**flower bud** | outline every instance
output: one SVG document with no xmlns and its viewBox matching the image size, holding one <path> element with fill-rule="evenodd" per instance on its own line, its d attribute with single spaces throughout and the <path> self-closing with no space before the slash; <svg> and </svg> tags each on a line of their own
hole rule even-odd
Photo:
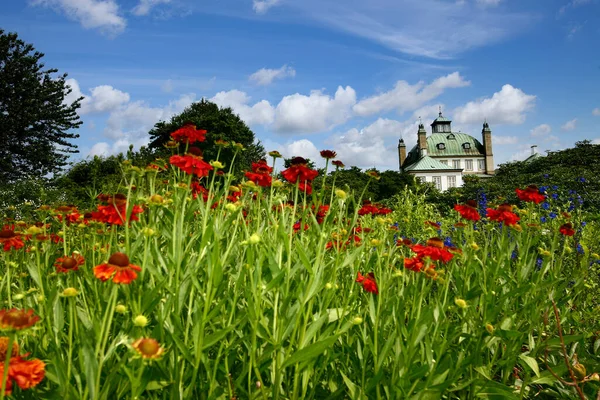
<svg viewBox="0 0 600 400">
<path fill-rule="evenodd" d="M 329 290 L 333 288 L 333 285 L 332 284 L 328 282 L 327 284 L 326 282 L 325 288 Z"/>
<path fill-rule="evenodd" d="M 358 316 L 353 318 L 352 323 L 354 325 L 358 325 L 362 324 L 363 320 L 364 319 Z"/>
<path fill-rule="evenodd" d="M 479 247 L 477 243 L 473 242 L 470 245 L 471 248 L 476 251 L 479 250 L 480 247 Z"/>
<path fill-rule="evenodd" d="M 586 369 L 584 365 L 580 363 L 576 363 L 573 367 L 573 371 L 576 377 L 581 380 L 584 379 L 587 373 Z"/>
<path fill-rule="evenodd" d="M 486 331 L 491 335 L 493 334 L 495 329 L 493 325 L 488 323 L 485 326 Z"/>
<path fill-rule="evenodd" d="M 339 199 L 344 200 L 347 198 L 347 194 L 344 190 L 338 189 L 336 189 L 335 192 L 335 194 Z"/>
<path fill-rule="evenodd" d="M 224 167 L 224 165 L 219 161 L 210 161 L 210 165 L 214 167 L 212 168 L 219 169 L 223 169 Z"/>
<path fill-rule="evenodd" d="M 455 305 L 462 309 L 464 309 L 468 307 L 467 302 L 463 299 L 458 298 L 456 299 L 455 300 Z"/>
<path fill-rule="evenodd" d="M 225 205 L 225 209 L 230 212 L 234 212 L 237 211 L 238 207 L 236 204 L 232 203 L 228 203 Z"/>
<path fill-rule="evenodd" d="M 65 297 L 73 297 L 78 295 L 79 294 L 78 290 L 72 287 L 70 287 L 63 290 L 62 294 Z"/>
<path fill-rule="evenodd" d="M 123 314 L 127 313 L 127 307 L 125 305 L 119 304 L 115 307 L 115 312 L 120 313 L 118 314 Z"/>
<path fill-rule="evenodd" d="M 257 233 L 253 233 L 248 240 L 249 243 L 252 244 L 257 244 L 259 243 L 261 239 L 259 235 Z"/>
<path fill-rule="evenodd" d="M 277 179 L 278 180 L 273 180 L 271 186 L 275 188 L 279 188 L 283 186 L 285 184 L 282 181 Z"/>
<path fill-rule="evenodd" d="M 140 327 L 145 327 L 148 323 L 148 318 L 143 315 L 139 315 L 135 317 L 133 321 L 134 325 Z"/>
<path fill-rule="evenodd" d="M 17 294 L 13 296 L 13 300 L 22 300 L 25 296 L 24 294 L 20 293 L 18 294 Z"/>
</svg>

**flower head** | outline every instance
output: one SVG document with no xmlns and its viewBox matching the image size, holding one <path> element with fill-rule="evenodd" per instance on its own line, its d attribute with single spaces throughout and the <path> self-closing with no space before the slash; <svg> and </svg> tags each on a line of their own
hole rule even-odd
<svg viewBox="0 0 600 400">
<path fill-rule="evenodd" d="M 449 262 L 454 256 L 448 249 L 445 245 L 443 240 L 439 238 L 432 238 L 427 241 L 426 246 L 419 244 L 413 245 L 411 248 L 412 251 L 416 253 L 418 257 L 422 259 L 426 257 L 434 261 L 441 261 L 445 263 Z"/>
<path fill-rule="evenodd" d="M 573 229 L 573 225 L 570 223 L 564 223 L 559 229 L 560 233 L 566 236 L 572 236 L 575 234 L 575 230 Z"/>
<path fill-rule="evenodd" d="M 517 215 L 512 212 L 512 206 L 506 203 L 499 206 L 495 209 L 487 208 L 486 213 L 488 218 L 491 220 L 506 224 L 508 226 L 512 226 L 517 224 L 520 219 Z"/>
<path fill-rule="evenodd" d="M 84 264 L 85 260 L 80 254 L 73 252 L 71 256 L 64 256 L 57 259 L 54 264 L 58 273 L 67 273 L 71 271 L 77 271 L 80 266 Z"/>
<path fill-rule="evenodd" d="M 455 205 L 454 208 L 460 214 L 462 218 L 473 221 L 479 221 L 480 217 L 479 213 L 476 207 L 477 203 L 473 200 L 469 200 L 466 204 L 462 205 Z"/>
<path fill-rule="evenodd" d="M 176 155 L 171 156 L 169 160 L 170 164 L 175 166 L 179 168 L 188 174 L 193 174 L 199 177 L 203 177 L 208 176 L 210 170 L 213 170 L 213 166 L 203 160 L 200 149 L 196 148 L 192 146 L 184 156 Z"/>
<path fill-rule="evenodd" d="M 292 160 L 292 165 L 288 168 L 281 172 L 282 176 L 289 182 L 291 183 L 311 181 L 318 176 L 318 171 L 310 169 L 306 164 L 306 160 L 299 157 L 297 157 Z"/>
<path fill-rule="evenodd" d="M 375 280 L 375 277 L 373 272 L 369 272 L 366 276 L 363 276 L 359 271 L 357 275 L 357 277 L 356 282 L 357 282 L 362 285 L 364 290 L 370 293 L 374 293 L 374 294 L 378 295 L 378 288 L 377 284 Z"/>
<path fill-rule="evenodd" d="M 546 200 L 546 195 L 542 194 L 536 185 L 529 185 L 525 190 L 519 189 L 520 188 L 515 189 L 517 196 L 520 200 L 528 202 L 534 202 L 536 205 Z"/>
<path fill-rule="evenodd" d="M 330 150 L 324 150 L 320 151 L 321 158 L 322 157 L 326 159 L 331 159 L 336 157 L 337 155 L 338 154 L 334 151 Z"/>
<path fill-rule="evenodd" d="M 8 226 L 4 228 L 6 229 L 0 230 L 0 245 L 3 245 L 3 250 L 6 252 L 13 248 L 17 250 L 25 246 L 24 245 L 19 233 L 15 233 L 14 228 L 10 230 Z"/>
<path fill-rule="evenodd" d="M 144 359 L 148 360 L 152 360 L 159 359 L 163 354 L 165 350 L 163 347 L 161 347 L 159 342 L 154 339 L 150 338 L 140 338 L 132 344 L 133 349 Z"/>
<path fill-rule="evenodd" d="M 274 158 L 281 158 L 282 156 L 279 151 L 271 151 L 267 154 L 270 154 L 268 155 Z"/>
<path fill-rule="evenodd" d="M 96 277 L 97 278 L 104 282 L 110 279 L 115 283 L 129 284 L 137 278 L 137 272 L 142 271 L 139 266 L 131 264 L 127 255 L 123 253 L 119 252 L 112 254 L 107 263 L 96 266 L 93 270 Z"/>
<path fill-rule="evenodd" d="M 332 160 L 332 164 L 338 168 L 344 168 L 345 166 L 342 161 L 338 160 L 334 160 L 333 162 Z"/>
<path fill-rule="evenodd" d="M 0 363 L 4 363 L 9 352 L 8 347 L 9 338 L 7 337 L 0 337 Z M 12 351 L 10 355 L 10 358 L 15 357 L 18 355 L 19 351 L 19 346 L 17 342 L 18 341 L 13 341 L 12 346 Z"/>
<path fill-rule="evenodd" d="M 207 130 L 198 130 L 194 124 L 190 123 L 186 123 L 186 124 L 171 134 L 172 139 L 178 142 L 186 143 L 191 144 L 197 142 L 201 142 L 205 141 Z"/>
<path fill-rule="evenodd" d="M 31 309 L 27 310 L 14 308 L 6 311 L 6 309 L 0 310 L 0 330 L 17 331 L 23 330 L 33 326 L 36 322 L 40 320 L 39 316 L 34 315 L 34 311 Z"/>
</svg>

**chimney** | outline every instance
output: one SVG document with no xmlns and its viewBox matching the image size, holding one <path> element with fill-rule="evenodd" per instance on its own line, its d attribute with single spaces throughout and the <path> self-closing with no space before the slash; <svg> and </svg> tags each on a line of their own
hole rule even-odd
<svg viewBox="0 0 600 400">
<path fill-rule="evenodd" d="M 532 145 L 531 148 L 531 155 L 535 155 L 537 152 L 537 145 Z"/>
<path fill-rule="evenodd" d="M 418 148 L 421 154 L 421 156 L 427 155 L 427 146 L 426 131 L 423 124 L 421 123 L 419 124 L 418 135 Z"/>
<path fill-rule="evenodd" d="M 406 161 L 406 146 L 402 137 L 399 141 L 398 147 L 399 163 L 399 167 L 401 172 L 402 170 L 402 164 L 403 166 L 405 159 Z"/>
<path fill-rule="evenodd" d="M 485 164 L 486 174 L 494 174 L 494 164 L 492 146 L 492 132 L 486 120 L 483 125 L 482 134 L 482 143 L 484 148 Z"/>
</svg>

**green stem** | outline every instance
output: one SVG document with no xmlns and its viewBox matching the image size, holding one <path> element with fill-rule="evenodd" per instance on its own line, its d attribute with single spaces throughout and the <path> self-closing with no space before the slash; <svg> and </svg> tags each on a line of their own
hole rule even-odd
<svg viewBox="0 0 600 400">
<path fill-rule="evenodd" d="M 2 379 L 1 383 L 0 396 L 0 400 L 2 400 L 5 398 L 5 394 L 7 383 L 9 366 L 12 353 L 12 349 L 15 337 L 14 333 L 10 333 L 8 337 L 8 341 L 7 350 L 4 362 L 4 367 Z"/>
</svg>

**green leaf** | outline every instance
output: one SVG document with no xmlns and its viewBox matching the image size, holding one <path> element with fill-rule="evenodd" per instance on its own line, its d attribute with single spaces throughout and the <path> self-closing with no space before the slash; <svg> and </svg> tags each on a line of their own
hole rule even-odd
<svg viewBox="0 0 600 400">
<path fill-rule="evenodd" d="M 331 347 L 336 340 L 337 339 L 337 335 L 323 340 L 318 341 L 308 346 L 297 351 L 282 364 L 282 368 L 285 368 L 291 365 L 317 358 L 319 356 L 327 349 Z"/>
<path fill-rule="evenodd" d="M 537 377 L 541 376 L 540 375 L 539 367 L 537 362 L 536 359 L 531 357 L 524 354 L 522 354 L 518 357 L 522 360 L 531 368 Z"/>
</svg>

